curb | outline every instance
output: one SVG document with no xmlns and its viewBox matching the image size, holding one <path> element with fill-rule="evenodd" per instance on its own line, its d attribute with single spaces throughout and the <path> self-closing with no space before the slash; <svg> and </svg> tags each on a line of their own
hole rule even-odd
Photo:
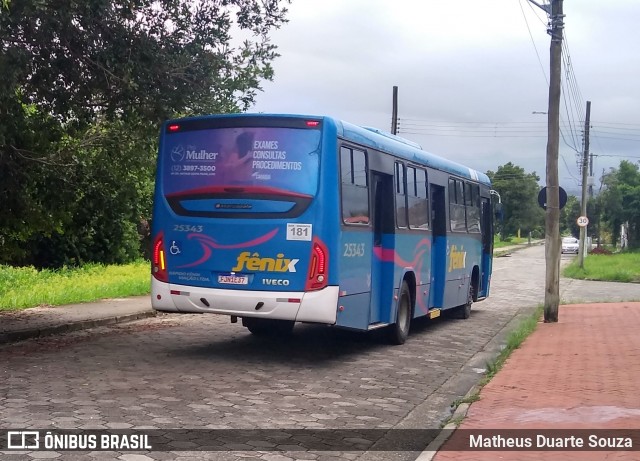
<svg viewBox="0 0 640 461">
<path fill-rule="evenodd" d="M 434 440 L 430 442 L 428 446 L 423 451 L 416 459 L 415 461 L 432 461 L 436 454 L 457 428 L 457 424 L 452 422 L 448 422 L 441 430 Z M 448 421 L 456 421 L 463 419 L 466 415 L 472 403 L 465 403 L 460 403 Z M 467 399 L 479 392 L 480 388 L 478 385 L 474 385 L 465 395 L 462 399 Z"/>
<path fill-rule="evenodd" d="M 432 461 L 445 442 L 451 437 L 461 422 L 466 416 L 469 409 L 472 403 L 464 403 L 459 404 L 443 428 L 440 429 L 440 433 L 432 440 L 414 461 Z M 483 353 L 489 343 L 497 338 L 504 333 L 503 338 L 497 343 L 500 344 L 506 340 L 509 331 L 512 331 L 530 315 L 533 313 L 535 308 L 531 307 L 522 307 L 518 311 L 481 351 L 477 352 L 476 356 Z M 478 383 L 474 384 L 464 396 L 461 400 L 466 400 L 479 393 L 482 388 L 479 383 L 483 379 L 481 378 Z M 472 357 L 467 364 L 474 360 Z M 499 356 L 499 351 L 495 356 Z"/>
<path fill-rule="evenodd" d="M 156 316 L 156 311 L 139 312 L 115 317 L 110 317 L 79 321 L 75 322 L 32 329 L 12 331 L 0 333 L 0 345 L 31 339 L 87 329 L 102 326 L 113 325 Z"/>
</svg>

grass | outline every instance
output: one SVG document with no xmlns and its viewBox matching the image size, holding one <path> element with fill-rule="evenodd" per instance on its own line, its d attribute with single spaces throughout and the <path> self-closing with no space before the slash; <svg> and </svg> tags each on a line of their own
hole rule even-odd
<svg viewBox="0 0 640 461">
<path fill-rule="evenodd" d="M 148 294 L 150 290 L 150 262 L 142 260 L 123 265 L 111 265 L 91 264 L 78 268 L 65 268 L 57 270 L 37 270 L 32 267 L 17 268 L 6 266 L 0 266 L 0 310 L 16 310 L 39 306 L 50 306 L 93 301 L 106 298 L 113 298 Z"/>
<path fill-rule="evenodd" d="M 509 246 L 520 244 L 524 244 L 528 242 L 528 238 L 524 238 L 510 237 L 506 240 L 502 242 L 497 235 L 494 239 L 494 248 L 497 249 Z"/>
<path fill-rule="evenodd" d="M 539 305 L 534 313 L 523 320 L 515 330 L 514 330 L 507 336 L 506 345 L 495 360 L 487 364 L 487 373 L 485 377 L 481 382 L 481 386 L 485 385 L 502 367 L 511 353 L 518 348 L 524 341 L 536 328 L 544 309 L 544 305 Z"/>
<path fill-rule="evenodd" d="M 519 348 L 524 341 L 536 328 L 544 309 L 544 305 L 539 305 L 536 309 L 534 313 L 522 320 L 516 329 L 509 333 L 507 337 L 505 346 L 497 357 L 486 365 L 487 372 L 483 378 L 478 384 L 476 392 L 461 399 L 458 399 L 452 403 L 452 410 L 456 408 L 463 403 L 471 403 L 480 400 L 480 390 L 497 374 L 513 351 Z M 460 416 L 454 419 L 450 419 L 447 423 L 453 423 L 457 426 L 461 424 L 465 416 Z"/>
<path fill-rule="evenodd" d="M 588 280 L 610 281 L 621 282 L 640 282 L 640 252 L 625 252 L 609 255 L 591 254 L 584 258 L 584 267 L 582 270 L 578 265 L 578 258 L 574 259 L 563 271 L 563 275 L 570 278 Z"/>
<path fill-rule="evenodd" d="M 470 404 L 479 400 L 480 400 L 480 398 L 479 393 L 475 393 L 468 396 L 458 399 L 456 399 L 451 405 L 451 406 L 454 410 L 456 408 L 460 405 L 466 403 Z"/>
</svg>

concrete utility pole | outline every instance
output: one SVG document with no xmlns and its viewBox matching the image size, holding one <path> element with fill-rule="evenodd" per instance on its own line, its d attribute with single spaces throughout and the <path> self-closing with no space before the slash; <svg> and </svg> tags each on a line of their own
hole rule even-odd
<svg viewBox="0 0 640 461">
<path fill-rule="evenodd" d="M 548 31 L 551 36 L 550 55 L 550 78 L 548 111 L 548 135 L 546 165 L 546 179 L 547 195 L 545 229 L 545 249 L 546 267 L 544 317 L 544 322 L 558 322 L 559 292 L 559 277 L 560 273 L 559 196 L 558 161 L 559 153 L 559 122 L 561 87 L 561 60 L 564 22 L 563 5 L 563 0 L 551 0 L 551 5 L 542 5 L 532 0 L 528 0 L 550 15 L 550 27 Z"/>
<path fill-rule="evenodd" d="M 589 135 L 590 121 L 591 101 L 587 101 L 586 106 L 585 126 L 584 137 L 584 151 L 582 165 L 582 181 L 581 216 L 587 216 L 587 201 L 588 197 L 587 192 L 588 167 L 589 161 Z M 587 227 L 582 225 L 580 228 L 579 251 L 578 257 L 579 267 L 584 269 L 584 257 L 586 241 Z"/>
<path fill-rule="evenodd" d="M 393 85 L 393 95 L 392 112 L 391 133 L 395 135 L 397 134 L 398 124 L 398 87 Z"/>
</svg>

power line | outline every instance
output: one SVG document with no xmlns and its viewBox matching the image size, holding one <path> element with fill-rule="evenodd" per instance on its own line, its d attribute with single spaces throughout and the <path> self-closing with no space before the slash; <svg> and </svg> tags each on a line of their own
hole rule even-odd
<svg viewBox="0 0 640 461">
<path fill-rule="evenodd" d="M 599 154 L 596 156 L 601 157 L 609 157 L 628 158 L 635 158 L 640 159 L 640 156 L 627 155 L 617 154 Z"/>
<path fill-rule="evenodd" d="M 630 123 L 614 122 L 593 122 L 592 120 L 592 125 L 596 124 L 596 123 L 600 125 L 614 125 L 633 126 L 640 127 L 640 123 L 636 123 L 634 124 Z"/>
<path fill-rule="evenodd" d="M 604 134 L 620 135 L 625 136 L 636 136 L 640 137 L 640 133 L 636 130 L 634 130 L 637 134 L 632 133 L 622 132 L 603 130 L 597 129 L 592 128 L 593 131 Z"/>
<path fill-rule="evenodd" d="M 617 140 L 624 141 L 629 141 L 640 142 L 640 139 L 636 138 L 630 138 L 615 136 L 611 136 L 599 135 L 600 138 L 605 139 Z"/>
<path fill-rule="evenodd" d="M 519 3 L 523 16 L 526 25 L 539 63 L 546 82 L 548 87 L 549 83 L 549 80 L 547 76 L 546 72 L 535 43 L 528 21 L 526 15 L 522 6 L 522 0 L 520 0 Z M 529 6 L 531 7 L 528 1 Z M 536 17 L 538 17 L 536 13 Z"/>
<path fill-rule="evenodd" d="M 423 135 L 434 136 L 452 137 L 479 138 L 543 138 L 547 135 L 528 135 L 490 134 L 476 134 L 454 133 L 437 133 L 421 131 L 418 132 L 402 130 L 398 133 L 405 134 Z"/>
<path fill-rule="evenodd" d="M 546 122 L 515 121 L 511 122 L 464 122 L 440 121 L 421 119 L 409 119 L 401 118 L 399 122 L 399 131 L 403 133 L 420 134 L 480 134 L 490 134 L 499 137 L 504 135 L 523 134 L 538 134 L 543 135 L 546 131 Z M 640 129 L 629 128 L 625 126 L 635 126 L 631 124 L 619 124 L 625 127 L 617 127 L 615 123 L 609 121 L 607 125 L 591 122 L 592 133 L 596 135 L 612 135 L 608 138 L 632 140 L 636 137 L 640 137 Z M 562 124 L 563 129 L 576 131 L 578 122 L 568 122 L 563 119 Z"/>
</svg>

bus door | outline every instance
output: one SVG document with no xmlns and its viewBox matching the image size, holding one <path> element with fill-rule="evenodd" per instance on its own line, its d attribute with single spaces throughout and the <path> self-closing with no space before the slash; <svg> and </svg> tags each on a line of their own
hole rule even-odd
<svg viewBox="0 0 640 461">
<path fill-rule="evenodd" d="M 488 296 L 489 278 L 492 270 L 493 238 L 493 223 L 490 200 L 487 198 L 481 198 L 481 221 L 482 243 L 482 261 L 480 287 L 478 293 L 478 298 L 484 298 Z"/>
<path fill-rule="evenodd" d="M 393 188 L 393 176 L 373 171 L 372 175 L 373 233 L 373 254 L 371 272 L 371 296 L 369 325 L 381 322 L 390 322 L 391 311 L 393 306 L 394 272 L 394 257 L 395 237 L 394 232 L 395 228 Z"/>
<path fill-rule="evenodd" d="M 431 275 L 432 275 L 429 307 L 442 308 L 444 295 L 447 269 L 447 229 L 445 187 L 430 183 L 431 209 L 432 227 L 433 231 L 432 244 Z"/>
</svg>

